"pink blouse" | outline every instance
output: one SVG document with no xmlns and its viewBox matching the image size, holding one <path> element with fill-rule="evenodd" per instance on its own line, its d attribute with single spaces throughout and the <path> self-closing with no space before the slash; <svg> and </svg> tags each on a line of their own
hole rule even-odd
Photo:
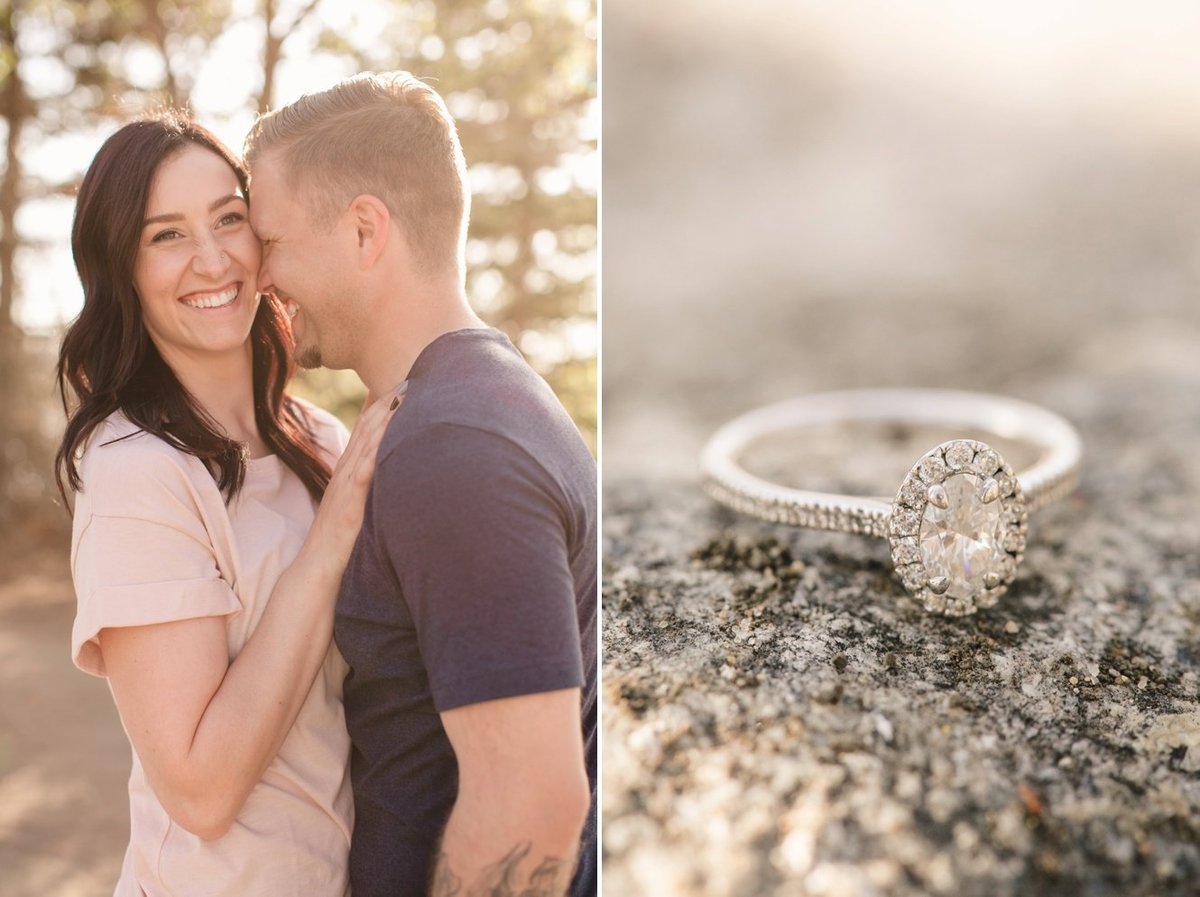
<svg viewBox="0 0 1200 897">
<path fill-rule="evenodd" d="M 83 488 L 76 498 L 71 559 L 78 604 L 72 635 L 73 662 L 88 674 L 106 676 L 97 636 L 102 628 L 142 625 L 209 616 L 225 617 L 230 660 L 239 654 L 262 615 L 277 579 L 297 554 L 314 516 L 315 504 L 298 477 L 275 455 L 249 461 L 243 488 L 228 506 L 210 473 L 199 460 L 138 429 L 116 412 L 93 433 L 79 464 Z M 353 809 L 348 773 L 349 742 L 342 709 L 342 683 L 347 667 L 333 646 L 288 736 L 226 836 L 205 842 L 173 822 L 153 793 L 135 750 L 129 784 L 131 837 L 114 897 L 344 897 L 349 893 L 347 865 Z M 306 405 L 317 425 L 317 441 L 331 464 L 346 445 L 347 431 L 332 415 Z"/>
</svg>

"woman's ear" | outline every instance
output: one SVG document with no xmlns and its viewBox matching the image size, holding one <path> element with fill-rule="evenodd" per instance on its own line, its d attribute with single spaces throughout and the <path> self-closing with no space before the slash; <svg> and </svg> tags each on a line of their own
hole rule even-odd
<svg viewBox="0 0 1200 897">
<path fill-rule="evenodd" d="M 373 267 L 380 257 L 389 240 L 391 229 L 390 213 L 386 205 L 378 198 L 369 194 L 360 194 L 351 201 L 349 208 L 350 220 L 355 229 L 360 267 L 366 269 Z"/>
</svg>

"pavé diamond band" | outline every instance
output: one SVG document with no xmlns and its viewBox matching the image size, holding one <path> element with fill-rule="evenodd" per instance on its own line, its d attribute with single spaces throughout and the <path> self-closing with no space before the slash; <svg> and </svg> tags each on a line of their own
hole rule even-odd
<svg viewBox="0 0 1200 897">
<path fill-rule="evenodd" d="M 1037 406 L 1003 397 L 955 391 L 883 389 L 812 394 L 760 408 L 725 424 L 711 437 L 701 456 L 707 491 L 720 502 L 740 512 L 774 522 L 796 526 L 871 535 L 889 539 L 895 568 L 906 589 L 932 612 L 962 616 L 993 605 L 1012 581 L 1025 549 L 1028 513 L 1069 494 L 1077 484 L 1081 450 L 1079 434 L 1064 418 Z M 792 489 L 755 476 L 742 467 L 738 458 L 756 440 L 787 431 L 847 422 L 956 427 L 1030 445 L 1039 452 L 1036 461 L 1017 474 L 989 444 L 974 438 L 949 440 L 924 453 L 899 486 L 895 500 Z"/>
</svg>

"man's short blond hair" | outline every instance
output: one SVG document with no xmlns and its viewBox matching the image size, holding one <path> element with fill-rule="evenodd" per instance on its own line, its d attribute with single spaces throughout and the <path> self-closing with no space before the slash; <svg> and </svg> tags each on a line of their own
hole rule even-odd
<svg viewBox="0 0 1200 897">
<path fill-rule="evenodd" d="M 251 169 L 257 160 L 273 154 L 283 163 L 285 181 L 308 208 L 311 224 L 317 229 L 327 229 L 356 196 L 367 193 L 380 199 L 399 223 L 421 269 L 426 273 L 461 270 L 470 200 L 465 163 L 455 125 L 439 94 L 408 71 L 360 74 L 259 118 L 246 138 L 245 159 Z"/>
</svg>

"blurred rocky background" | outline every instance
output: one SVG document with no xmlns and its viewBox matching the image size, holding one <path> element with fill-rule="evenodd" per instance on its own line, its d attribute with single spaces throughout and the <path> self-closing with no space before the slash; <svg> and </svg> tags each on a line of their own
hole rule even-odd
<svg viewBox="0 0 1200 897">
<path fill-rule="evenodd" d="M 610 1 L 604 5 L 604 366 L 604 887 L 625 895 L 1195 895 L 1200 868 L 1200 123 L 1200 11 L 1183 2 L 845 3 Z M 867 386 L 955 387 L 1017 396 L 1055 409 L 1080 427 L 1087 457 L 1081 492 L 1033 519 L 1030 548 L 1015 586 L 996 609 L 960 621 L 929 617 L 902 593 L 883 542 L 760 525 L 717 507 L 700 493 L 696 457 L 708 433 L 738 412 L 801 392 Z"/>
<path fill-rule="evenodd" d="M 592 447 L 596 445 L 597 348 L 595 283 L 599 121 L 596 76 L 596 10 L 594 0 L 548 4 L 535 0 L 354 0 L 207 0 L 201 4 L 171 0 L 0 0 L 0 502 L 0 892 L 7 897 L 90 897 L 111 894 L 128 837 L 128 747 L 105 686 L 71 667 L 68 640 L 75 602 L 68 571 L 69 519 L 53 485 L 52 458 L 65 420 L 51 382 L 59 337 L 83 302 L 68 248 L 74 192 L 96 149 L 120 124 L 165 102 L 185 106 L 237 151 L 256 114 L 359 71 L 404 68 L 431 80 L 458 121 L 474 198 L 468 256 L 468 293 L 486 320 L 505 331 L 555 389 Z M 366 390 L 349 372 L 315 371 L 302 374 L 294 388 L 352 422 Z"/>
</svg>

